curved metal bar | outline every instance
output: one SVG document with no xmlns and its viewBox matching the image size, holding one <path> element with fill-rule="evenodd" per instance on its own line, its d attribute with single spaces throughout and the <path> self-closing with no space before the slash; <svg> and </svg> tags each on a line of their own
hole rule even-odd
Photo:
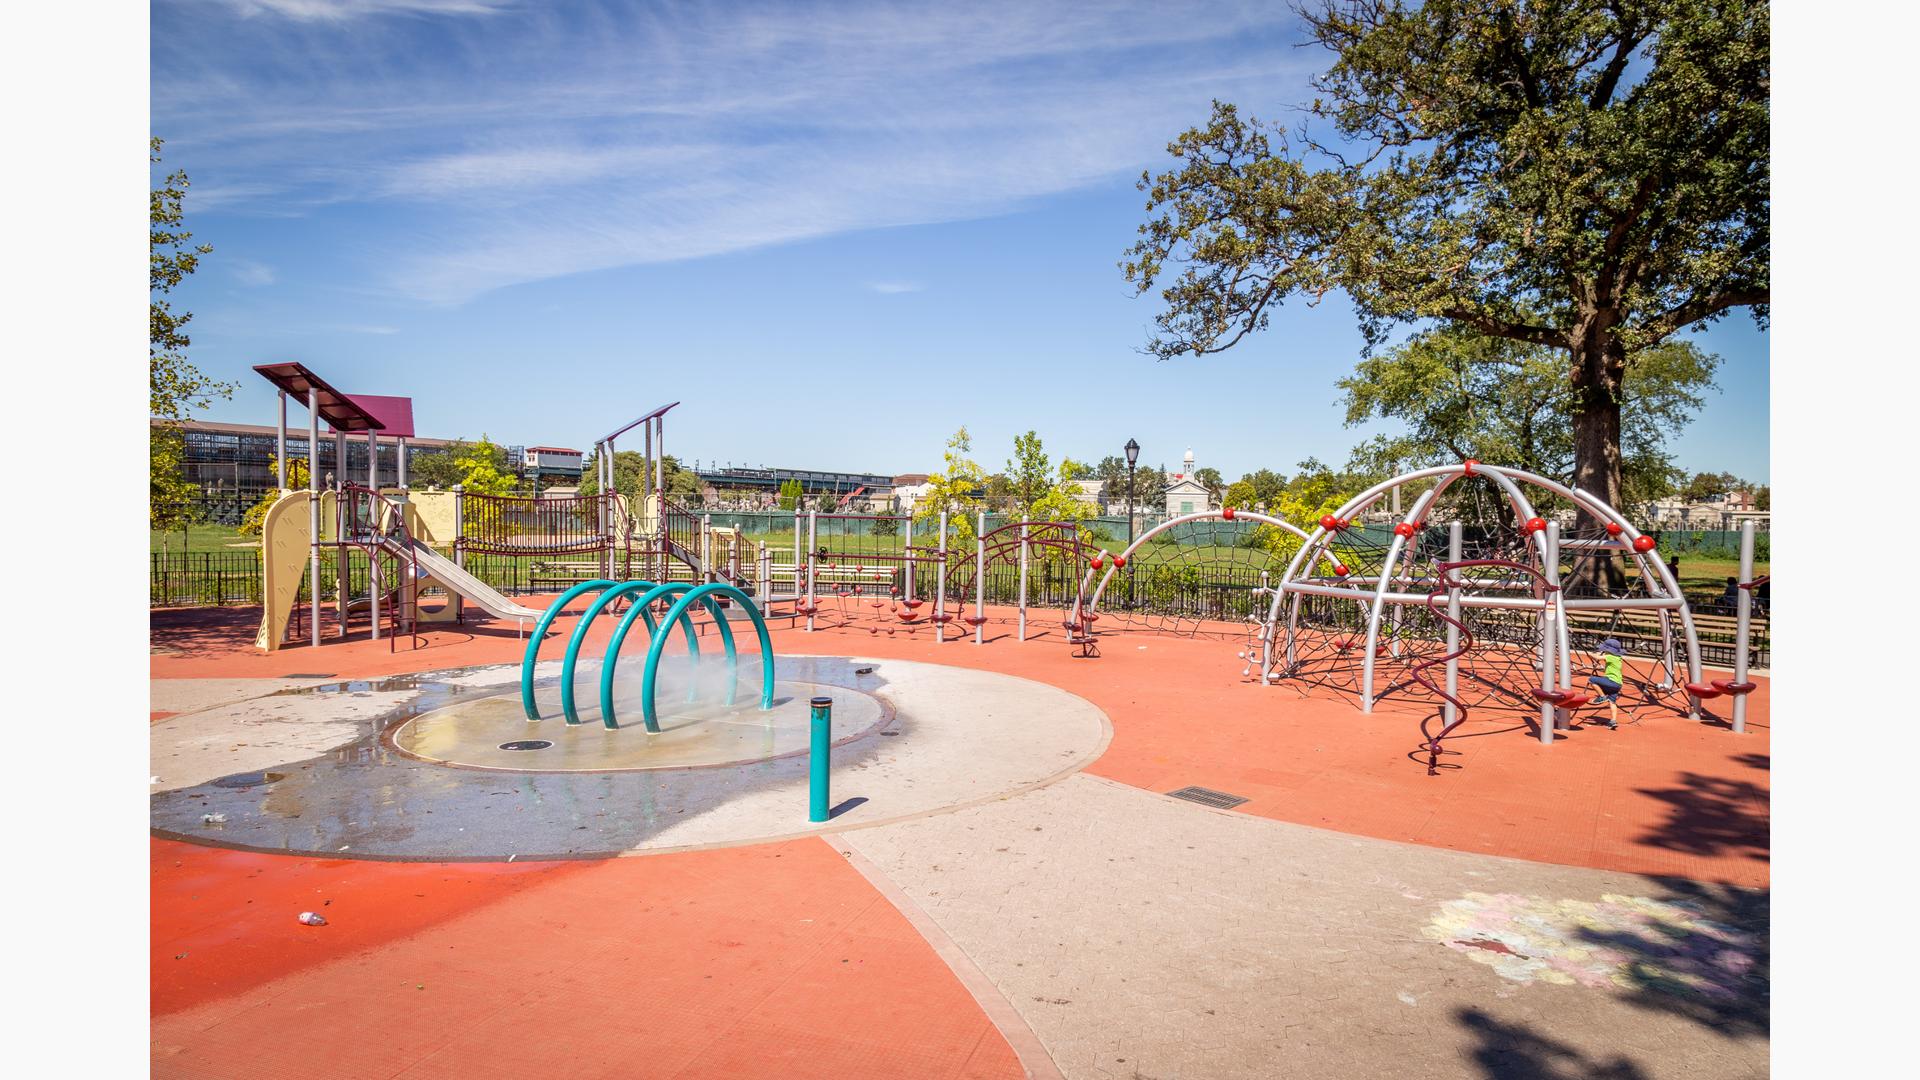
<svg viewBox="0 0 1920 1080">
<path fill-rule="evenodd" d="M 576 625 L 565 654 L 560 678 L 563 713 L 567 724 L 580 724 L 574 689 L 574 678 L 580 649 L 592 624 L 606 607 L 615 600 L 644 589 L 649 591 L 637 601 L 643 604 L 693 587 L 687 583 L 671 583 L 658 586 L 648 580 L 623 583 L 605 591 L 591 604 Z M 681 624 L 690 651 L 697 661 L 699 653 L 698 640 L 689 618 Z"/>
<path fill-rule="evenodd" d="M 1182 524 L 1200 520 L 1245 520 L 1278 527 L 1305 541 L 1310 539 L 1309 534 L 1287 521 L 1259 513 L 1235 510 L 1229 519 L 1225 510 L 1209 510 L 1170 519 L 1143 532 L 1121 552 L 1118 558 L 1129 561 L 1137 549 L 1155 535 Z M 1107 560 L 1107 566 L 1091 596 L 1081 608 L 1085 611 L 1097 611 L 1100 598 L 1117 568 L 1103 549 L 1098 557 Z"/>
<path fill-rule="evenodd" d="M 693 603 L 715 596 L 725 596 L 739 602 L 749 614 L 761 648 L 762 668 L 762 711 L 772 709 L 774 689 L 774 656 L 769 635 L 760 612 L 748 595 L 734 586 L 723 583 L 711 583 L 693 588 L 673 604 L 666 617 L 669 622 L 684 617 Z M 666 635 L 656 635 L 650 644 L 643 671 L 642 686 L 643 718 L 647 731 L 659 733 L 655 701 L 658 665 L 666 640 Z M 610 712 L 604 718 L 608 727 L 618 727 L 614 717 Z"/>
<path fill-rule="evenodd" d="M 521 693 L 524 712 L 531 723 L 541 720 L 534 698 L 534 670 L 541 641 L 552 623 L 571 600 L 587 592 L 613 588 L 619 583 L 606 579 L 594 579 L 573 586 L 556 599 L 541 616 L 528 640 L 523 659 L 521 678 Z"/>
<path fill-rule="evenodd" d="M 613 706 L 613 686 L 619 651 L 637 614 L 646 621 L 650 642 L 659 636 L 656 623 L 647 611 L 656 600 L 679 593 L 686 593 L 695 588 L 694 584 L 681 582 L 656 586 L 636 602 L 634 608 L 623 617 L 610 640 L 601 671 L 599 690 L 599 699 L 603 724 L 610 728 L 617 728 Z M 729 681 L 726 702 L 732 705 L 737 679 L 737 659 L 734 638 L 723 611 L 712 597 L 707 597 L 706 606 L 719 625 L 726 661 Z M 699 652 L 690 614 L 681 616 L 680 623 L 692 654 L 697 659 Z M 697 694 L 698 684 L 696 680 L 689 687 L 688 701 L 692 701 Z"/>
</svg>

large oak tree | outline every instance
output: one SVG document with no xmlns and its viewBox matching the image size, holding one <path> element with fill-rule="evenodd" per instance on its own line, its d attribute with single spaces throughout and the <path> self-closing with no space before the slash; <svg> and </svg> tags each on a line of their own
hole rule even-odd
<svg viewBox="0 0 1920 1080">
<path fill-rule="evenodd" d="M 1178 167 L 1142 181 L 1151 217 L 1121 267 L 1142 293 L 1160 284 L 1165 304 L 1149 349 L 1164 358 L 1221 351 L 1262 328 L 1282 301 L 1344 291 L 1356 307 L 1370 352 L 1404 326 L 1447 325 L 1561 351 L 1570 390 L 1577 485 L 1612 503 L 1621 499 L 1621 403 L 1633 357 L 1682 330 L 1745 306 L 1764 327 L 1769 295 L 1769 6 L 1750 0 L 1324 0 L 1300 11 L 1312 40 L 1333 53 L 1333 62 L 1312 84 L 1317 95 L 1293 130 L 1242 118 L 1234 105 L 1216 102 L 1210 122 L 1169 145 Z"/>
</svg>

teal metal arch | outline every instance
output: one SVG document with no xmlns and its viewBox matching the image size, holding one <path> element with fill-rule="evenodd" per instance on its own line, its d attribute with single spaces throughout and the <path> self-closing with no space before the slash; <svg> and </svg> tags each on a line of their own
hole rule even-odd
<svg viewBox="0 0 1920 1080">
<path fill-rule="evenodd" d="M 573 586 L 556 599 L 542 615 L 528 639 L 521 676 L 521 693 L 524 711 L 530 723 L 541 720 L 534 698 L 534 671 L 540 644 L 552 623 L 571 600 L 587 592 L 614 588 L 619 583 L 606 579 L 594 579 Z"/>
<path fill-rule="evenodd" d="M 619 653 L 636 615 L 646 620 L 650 643 L 658 634 L 652 616 L 647 612 L 653 601 L 663 596 L 692 590 L 695 586 L 690 583 L 671 583 L 648 592 L 623 618 L 611 638 L 602 666 L 599 691 L 602 720 L 607 728 L 618 729 L 613 702 L 613 689 Z M 733 704 L 737 686 L 737 655 L 734 636 L 724 611 L 712 595 L 704 597 L 704 603 L 717 625 L 724 649 L 727 672 L 726 705 Z M 690 652 L 697 663 L 700 652 L 691 623 L 691 614 L 681 616 L 680 624 L 687 636 Z M 696 699 L 699 687 L 697 679 L 689 682 L 688 702 Z"/>
<path fill-rule="evenodd" d="M 580 724 L 574 690 L 574 679 L 579 653 L 593 622 L 608 605 L 620 597 L 648 590 L 634 601 L 635 609 L 642 610 L 661 598 L 693 589 L 692 583 L 671 583 L 659 585 L 646 581 L 630 581 L 606 590 L 588 608 L 576 626 L 565 653 L 560 677 L 562 707 L 566 724 Z M 696 663 L 700 652 L 697 635 L 690 615 L 683 612 L 666 621 L 669 628 L 678 621 Z M 646 618 L 651 633 L 657 630 L 649 614 Z M 633 612 L 629 613 L 622 626 L 630 625 Z M 710 610 L 717 606 L 710 602 Z"/>
<path fill-rule="evenodd" d="M 727 597 L 740 603 L 749 615 L 760 644 L 762 664 L 762 697 L 760 708 L 764 711 L 772 708 L 775 683 L 774 674 L 774 657 L 769 635 L 762 617 L 750 596 L 736 587 L 723 583 L 709 583 L 690 590 L 672 605 L 665 617 L 668 623 L 685 618 L 693 603 L 705 601 L 712 609 L 715 597 Z M 658 732 L 655 693 L 658 665 L 666 640 L 666 634 L 656 634 L 651 641 L 643 670 L 642 685 L 643 719 L 648 732 Z M 608 727 L 618 727 L 611 712 L 603 712 Z M 733 652 L 729 649 L 729 663 L 735 662 Z"/>
</svg>

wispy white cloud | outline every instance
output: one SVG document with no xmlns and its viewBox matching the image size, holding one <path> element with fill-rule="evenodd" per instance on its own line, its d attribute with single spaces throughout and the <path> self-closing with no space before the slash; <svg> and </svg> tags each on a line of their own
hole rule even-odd
<svg viewBox="0 0 1920 1080">
<path fill-rule="evenodd" d="M 383 325 L 343 325 L 336 328 L 344 332 L 374 335 L 390 335 L 399 333 L 400 329 L 396 327 Z"/>
<path fill-rule="evenodd" d="M 261 287 L 274 284 L 277 280 L 277 274 L 273 267 L 257 261 L 241 257 L 223 257 L 221 263 L 240 284 L 250 287 Z"/>
<path fill-rule="evenodd" d="M 397 21 L 367 35 L 319 17 L 292 18 L 318 0 L 261 0 L 289 19 L 155 19 L 153 108 L 156 130 L 217 196 L 195 189 L 188 207 L 256 213 L 370 207 L 378 223 L 336 236 L 389 288 L 422 300 L 455 304 L 490 289 L 584 271 L 710 255 L 848 231 L 1001 214 L 1050 195 L 1131 177 L 1164 161 L 1164 145 L 1222 96 L 1258 106 L 1295 99 L 1309 65 L 1269 3 L 898 4 L 850 3 L 531 5 L 481 19 Z M 430 4 L 364 2 L 332 7 L 425 10 Z"/>
<path fill-rule="evenodd" d="M 884 281 L 870 283 L 868 287 L 873 292 L 885 295 L 891 295 L 918 292 L 924 289 L 923 285 L 912 282 Z"/>
</svg>

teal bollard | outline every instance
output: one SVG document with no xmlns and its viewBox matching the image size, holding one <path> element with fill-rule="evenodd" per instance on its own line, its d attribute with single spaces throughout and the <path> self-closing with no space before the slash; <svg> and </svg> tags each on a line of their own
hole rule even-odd
<svg viewBox="0 0 1920 1080">
<path fill-rule="evenodd" d="M 810 799 L 810 822 L 823 822 L 829 819 L 829 772 L 831 741 L 831 717 L 832 697 L 819 696 L 811 698 Z"/>
</svg>

